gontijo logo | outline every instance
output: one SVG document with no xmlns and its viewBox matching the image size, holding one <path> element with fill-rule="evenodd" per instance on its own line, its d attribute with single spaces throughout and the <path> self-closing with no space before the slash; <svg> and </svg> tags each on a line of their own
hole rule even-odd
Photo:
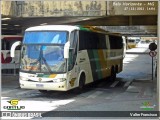
<svg viewBox="0 0 160 120">
<path fill-rule="evenodd" d="M 151 102 L 144 101 L 146 102 L 143 102 L 141 107 L 140 108 L 144 110 L 153 110 L 154 109 L 156 105 L 154 104 L 155 105 L 151 104 Z"/>
<path fill-rule="evenodd" d="M 12 106 L 16 106 L 18 104 L 19 100 L 15 99 L 13 99 L 9 101 L 6 101 L 12 105 Z"/>
<path fill-rule="evenodd" d="M 18 106 L 19 100 L 17 99 L 13 99 L 9 101 L 6 102 L 10 103 L 10 106 L 4 106 L 3 108 L 7 110 L 18 110 L 25 109 L 25 106 Z"/>
</svg>

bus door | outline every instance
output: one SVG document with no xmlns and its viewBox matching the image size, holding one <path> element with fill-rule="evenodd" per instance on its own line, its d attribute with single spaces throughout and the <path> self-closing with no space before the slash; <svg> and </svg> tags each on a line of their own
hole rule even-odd
<svg viewBox="0 0 160 120">
<path fill-rule="evenodd" d="M 68 67 L 68 71 L 72 71 L 70 73 L 71 78 L 69 78 L 70 80 L 69 85 L 70 83 L 71 88 L 72 87 L 76 84 L 74 84 L 77 77 L 79 73 L 78 66 L 76 62 L 77 54 L 78 40 L 78 31 L 72 31 L 70 35 L 70 47 L 69 52 Z"/>
</svg>

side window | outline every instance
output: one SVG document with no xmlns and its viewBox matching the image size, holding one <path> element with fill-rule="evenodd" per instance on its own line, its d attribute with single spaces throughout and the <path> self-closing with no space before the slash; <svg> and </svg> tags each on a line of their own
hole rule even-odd
<svg viewBox="0 0 160 120">
<path fill-rule="evenodd" d="M 13 43 L 14 43 L 19 40 L 10 40 L 2 39 L 1 45 L 1 49 L 4 50 L 10 50 Z M 21 46 L 17 46 L 16 49 L 16 50 L 20 50 Z"/>
<path fill-rule="evenodd" d="M 79 33 L 79 50 L 90 49 L 104 49 L 108 48 L 106 46 L 106 39 L 105 34 L 96 33 L 96 32 L 81 31 Z"/>
<path fill-rule="evenodd" d="M 5 44 L 6 46 L 5 41 L 5 40 L 2 39 L 1 42 L 1 50 L 5 50 Z"/>
<path fill-rule="evenodd" d="M 86 47 L 86 42 L 89 36 L 85 36 L 88 35 L 83 31 L 79 31 L 79 50 L 84 50 Z"/>
<path fill-rule="evenodd" d="M 98 47 L 97 45 L 97 49 L 106 49 L 107 48 L 106 43 L 106 38 L 104 34 L 98 34 L 98 38 L 97 43 Z"/>
<path fill-rule="evenodd" d="M 72 33 L 71 31 L 70 40 L 70 45 L 69 58 L 69 69 L 70 71 L 73 67 L 75 63 L 77 55 L 77 46 L 78 36 L 78 32 L 77 31 L 73 31 Z"/>
<path fill-rule="evenodd" d="M 4 38 L 4 50 L 10 50 L 11 45 L 9 44 L 11 44 L 9 40 L 5 40 Z"/>
<path fill-rule="evenodd" d="M 119 36 L 109 35 L 110 47 L 110 49 L 122 49 L 123 47 L 123 41 L 121 36 Z"/>
</svg>

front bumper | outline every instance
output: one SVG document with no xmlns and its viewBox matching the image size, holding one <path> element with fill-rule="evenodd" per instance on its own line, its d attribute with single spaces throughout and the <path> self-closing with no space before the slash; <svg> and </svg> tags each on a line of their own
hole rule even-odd
<svg viewBox="0 0 160 120">
<path fill-rule="evenodd" d="M 26 89 L 32 89 L 43 90 L 47 90 L 62 91 L 67 91 L 68 89 L 67 88 L 67 84 L 66 83 L 68 82 L 65 81 L 56 83 L 52 82 L 54 83 L 50 82 L 46 83 L 48 82 L 36 82 L 32 81 L 34 82 L 30 81 L 20 80 L 19 83 L 20 83 L 20 87 Z"/>
</svg>

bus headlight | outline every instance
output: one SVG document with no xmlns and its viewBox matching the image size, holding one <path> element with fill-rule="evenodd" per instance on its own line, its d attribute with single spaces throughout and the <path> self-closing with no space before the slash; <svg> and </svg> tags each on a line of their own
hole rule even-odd
<svg viewBox="0 0 160 120">
<path fill-rule="evenodd" d="M 23 80 L 28 80 L 28 78 L 20 76 L 20 78 L 18 79 Z"/>
<path fill-rule="evenodd" d="M 59 79 L 54 79 L 53 82 L 58 83 L 58 82 L 62 82 L 66 81 L 66 78 L 57 78 Z"/>
</svg>

